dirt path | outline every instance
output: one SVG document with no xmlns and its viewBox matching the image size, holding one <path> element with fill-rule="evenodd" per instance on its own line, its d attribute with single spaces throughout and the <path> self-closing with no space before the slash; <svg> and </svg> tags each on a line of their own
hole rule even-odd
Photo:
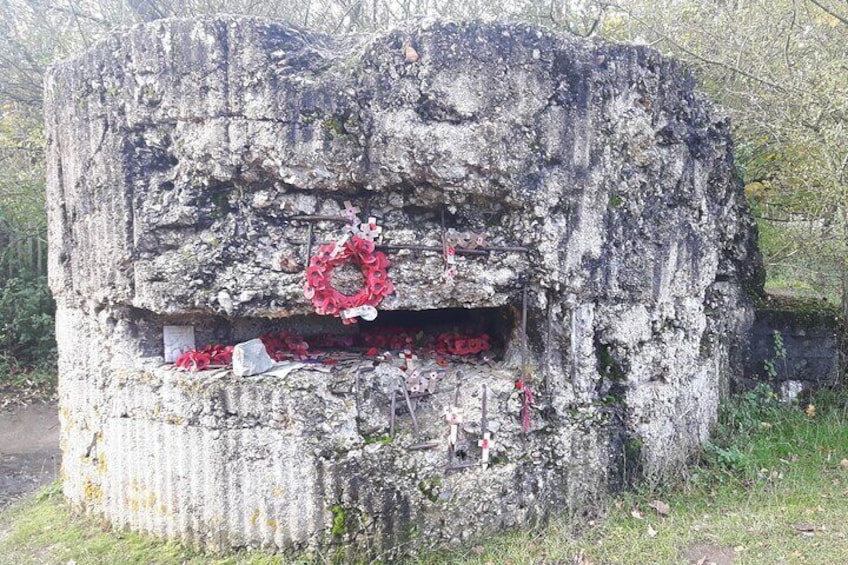
<svg viewBox="0 0 848 565">
<path fill-rule="evenodd" d="M 52 481 L 58 476 L 60 463 L 58 410 L 56 404 L 51 402 L 34 404 L 0 411 L 0 509 L 27 494 Z"/>
</svg>

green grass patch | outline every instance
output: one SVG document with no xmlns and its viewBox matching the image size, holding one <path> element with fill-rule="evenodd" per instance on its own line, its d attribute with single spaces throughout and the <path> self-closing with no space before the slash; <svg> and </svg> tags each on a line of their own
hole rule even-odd
<svg viewBox="0 0 848 565">
<path fill-rule="evenodd" d="M 606 520 L 589 526 L 579 537 L 571 536 L 571 526 L 559 522 L 532 534 L 518 533 L 476 546 L 452 561 L 470 564 L 501 563 L 567 563 L 581 552 L 594 564 L 672 564 L 705 562 L 765 564 L 782 563 L 848 563 L 848 429 L 848 404 L 845 393 L 823 393 L 799 405 L 781 405 L 767 386 L 738 396 L 724 406 L 714 438 L 704 449 L 696 464 L 684 470 L 677 484 L 626 494 L 615 500 Z M 668 505 L 668 515 L 661 515 L 654 507 L 663 508 Z M 434 563 L 438 561 L 424 559 L 421 563 Z"/>
<path fill-rule="evenodd" d="M 417 558 L 414 563 L 516 564 L 567 563 L 582 552 L 590 564 L 694 564 L 700 559 L 741 564 L 804 563 L 848 563 L 848 435 L 848 396 L 844 393 L 823 393 L 798 405 L 781 405 L 769 389 L 763 387 L 736 397 L 724 406 L 714 438 L 674 485 L 648 488 L 616 498 L 605 521 L 581 525 L 584 531 L 576 536 L 572 525 L 559 520 L 546 527 L 495 536 L 449 553 L 433 553 Z M 263 564 L 288 562 L 281 558 L 257 552 L 222 556 L 207 554 L 173 543 L 165 543 L 143 535 L 106 531 L 89 518 L 72 517 L 54 487 L 0 515 L 0 564 L 65 563 L 73 559 L 78 565 L 147 563 L 170 564 Z"/>
<path fill-rule="evenodd" d="M 164 542 L 150 536 L 129 532 L 118 532 L 104 527 L 92 518 L 72 515 L 61 496 L 58 483 L 54 483 L 33 498 L 0 513 L 0 565 L 61 564 L 74 562 L 78 565 L 135 565 L 140 563 L 167 565 L 235 565 L 239 564 L 266 565 L 285 563 L 280 557 L 261 553 L 241 552 L 225 556 L 220 556 L 192 549 L 176 542 Z"/>
</svg>

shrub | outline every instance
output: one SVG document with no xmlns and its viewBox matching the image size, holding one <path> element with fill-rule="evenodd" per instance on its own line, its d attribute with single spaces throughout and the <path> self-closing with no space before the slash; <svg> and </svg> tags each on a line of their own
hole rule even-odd
<svg viewBox="0 0 848 565">
<path fill-rule="evenodd" d="M 56 350 L 54 327 L 55 304 L 48 289 L 45 275 L 31 277 L 14 277 L 0 283 L 0 348 L 6 363 L 21 367 L 34 367 L 52 361 Z"/>
</svg>

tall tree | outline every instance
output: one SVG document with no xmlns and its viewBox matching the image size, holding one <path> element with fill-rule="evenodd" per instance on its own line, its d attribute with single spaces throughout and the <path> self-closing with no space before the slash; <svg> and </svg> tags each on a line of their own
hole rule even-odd
<svg viewBox="0 0 848 565">
<path fill-rule="evenodd" d="M 746 182 L 746 188 L 760 219 L 762 245 L 772 281 L 784 276 L 840 295 L 844 310 L 848 313 L 848 233 L 848 72 L 848 3 L 840 0 L 633 0 L 611 6 L 611 15 L 604 21 L 604 33 L 615 38 L 648 43 L 687 63 L 698 75 L 702 88 L 732 116 L 737 143 L 736 160 Z"/>
</svg>

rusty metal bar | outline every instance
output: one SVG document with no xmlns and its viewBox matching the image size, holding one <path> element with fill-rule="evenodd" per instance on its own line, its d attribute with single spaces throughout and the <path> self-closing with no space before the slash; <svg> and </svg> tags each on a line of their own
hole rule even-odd
<svg viewBox="0 0 848 565">
<path fill-rule="evenodd" d="M 445 468 L 445 473 L 446 475 L 452 472 L 460 471 L 465 469 L 479 466 L 479 463 L 475 462 L 468 463 L 453 464 Z"/>
<path fill-rule="evenodd" d="M 395 433 L 396 415 L 396 408 L 397 390 L 393 390 L 391 398 L 390 419 L 390 437 L 394 438 Z"/>
<path fill-rule="evenodd" d="M 543 375 L 545 392 L 550 394 L 550 389 L 549 376 L 551 368 L 551 351 L 552 329 L 552 302 L 550 292 L 546 293 L 547 300 L 546 317 L 545 355 L 545 366 Z"/>
<path fill-rule="evenodd" d="M 316 215 L 315 215 L 298 215 L 285 218 L 283 220 L 292 220 L 314 222 L 326 221 L 342 223 L 349 223 L 350 219 L 345 216 Z"/>
<path fill-rule="evenodd" d="M 487 386 L 485 383 L 482 385 L 481 414 L 481 439 L 488 430 L 487 405 L 487 395 L 488 391 Z"/>
<path fill-rule="evenodd" d="M 515 252 L 524 253 L 529 252 L 529 248 L 518 246 L 495 246 L 491 247 L 479 247 L 473 250 L 469 249 L 456 248 L 456 254 L 477 255 L 486 255 L 490 252 Z M 443 252 L 443 248 L 439 246 L 420 245 L 412 244 L 386 244 L 384 245 L 376 245 L 375 249 L 384 251 L 405 250 L 428 251 Z M 307 242 L 299 241 L 291 242 L 296 245 L 301 245 Z M 318 245 L 323 245 L 331 242 L 323 242 Z"/>
<path fill-rule="evenodd" d="M 308 226 L 307 238 L 306 249 L 306 255 L 305 264 L 309 267 L 309 263 L 312 256 L 313 232 L 313 225 L 311 222 Z"/>
<path fill-rule="evenodd" d="M 445 208 L 444 203 L 440 209 L 441 233 L 442 250 L 445 254 L 447 250 L 447 244 L 446 235 L 447 237 L 445 214 Z"/>
<path fill-rule="evenodd" d="M 404 396 L 405 402 L 410 414 L 412 420 L 415 436 L 418 438 L 419 432 L 418 424 L 413 405 L 409 395 L 409 392 L 406 385 L 405 378 L 401 378 L 402 390 Z"/>
<path fill-rule="evenodd" d="M 426 450 L 433 449 L 439 447 L 442 443 L 435 441 L 430 441 L 409 446 L 407 449 L 411 451 L 418 450 Z"/>
<path fill-rule="evenodd" d="M 522 304 L 521 327 L 521 357 L 522 371 L 526 371 L 527 353 L 527 284 L 525 283 L 522 290 Z"/>
<path fill-rule="evenodd" d="M 359 424 L 362 417 L 362 409 L 360 396 L 361 394 L 361 389 L 360 372 L 357 371 L 355 375 L 355 401 L 357 413 L 356 419 L 357 427 L 357 431 L 359 428 Z"/>
</svg>

